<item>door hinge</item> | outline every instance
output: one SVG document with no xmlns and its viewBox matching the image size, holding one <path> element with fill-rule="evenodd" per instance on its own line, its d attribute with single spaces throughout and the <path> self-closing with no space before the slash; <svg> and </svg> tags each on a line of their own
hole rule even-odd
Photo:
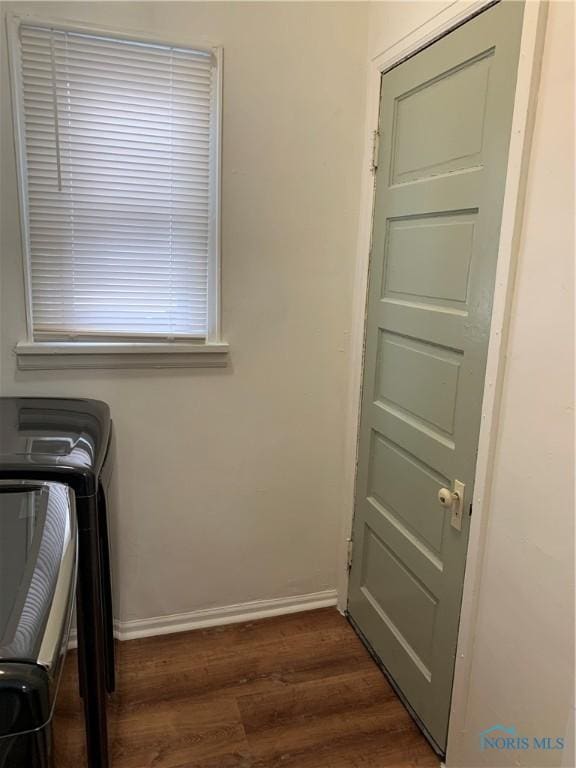
<svg viewBox="0 0 576 768">
<path fill-rule="evenodd" d="M 353 541 L 351 538 L 347 540 L 347 569 L 350 570 L 352 566 L 353 546 Z"/>
<path fill-rule="evenodd" d="M 373 131 L 372 151 L 371 172 L 375 173 L 378 167 L 379 145 L 379 140 L 380 136 L 378 130 Z"/>
<path fill-rule="evenodd" d="M 472 503 L 470 503 L 469 508 L 469 516 L 473 515 L 472 514 L 473 507 Z"/>
</svg>

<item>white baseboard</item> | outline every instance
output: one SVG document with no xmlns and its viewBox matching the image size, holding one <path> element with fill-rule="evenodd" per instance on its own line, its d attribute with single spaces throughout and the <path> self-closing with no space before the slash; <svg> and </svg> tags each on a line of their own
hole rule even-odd
<svg viewBox="0 0 576 768">
<path fill-rule="evenodd" d="M 205 609 L 184 613 L 126 621 L 115 621 L 115 636 L 121 641 L 152 636 L 175 633 L 210 627 L 237 623 L 333 606 L 337 604 L 337 590 L 326 590 L 321 592 L 297 596 L 255 601 L 216 608 Z M 74 629 L 71 633 L 69 648 L 76 647 L 76 633 Z"/>
</svg>

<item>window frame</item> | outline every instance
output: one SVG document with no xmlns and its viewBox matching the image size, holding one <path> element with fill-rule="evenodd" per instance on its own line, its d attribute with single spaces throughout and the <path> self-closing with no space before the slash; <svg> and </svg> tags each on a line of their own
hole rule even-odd
<svg viewBox="0 0 576 768">
<path fill-rule="evenodd" d="M 169 40 L 159 35 L 51 18 L 34 14 L 16 13 L 9 11 L 6 15 L 10 83 L 16 159 L 26 323 L 26 338 L 16 343 L 15 351 L 21 369 L 149 367 L 213 367 L 227 364 L 228 344 L 221 338 L 221 165 L 222 141 L 223 50 L 221 46 Z M 212 106 L 213 113 L 211 166 L 213 170 L 210 205 L 207 298 L 207 331 L 205 337 L 164 337 L 143 333 L 138 339 L 111 334 L 99 334 L 96 340 L 86 340 L 86 334 L 77 334 L 83 338 L 75 340 L 72 334 L 64 338 L 41 340 L 34 337 L 32 298 L 31 264 L 27 191 L 27 163 L 23 104 L 24 96 L 20 52 L 19 29 L 21 24 L 43 26 L 65 31 L 99 35 L 120 40 L 177 47 L 207 52 L 214 56 L 216 72 Z"/>
</svg>

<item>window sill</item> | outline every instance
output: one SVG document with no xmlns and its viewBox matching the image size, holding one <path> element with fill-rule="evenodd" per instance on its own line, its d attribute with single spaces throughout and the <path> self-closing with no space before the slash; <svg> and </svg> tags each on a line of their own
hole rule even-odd
<svg viewBox="0 0 576 768">
<path fill-rule="evenodd" d="M 95 369 L 121 369 L 215 367 L 225 367 L 228 362 L 228 344 L 224 342 L 215 343 L 195 342 L 70 342 L 49 341 L 45 342 L 19 342 L 15 348 L 19 370 Z"/>
</svg>

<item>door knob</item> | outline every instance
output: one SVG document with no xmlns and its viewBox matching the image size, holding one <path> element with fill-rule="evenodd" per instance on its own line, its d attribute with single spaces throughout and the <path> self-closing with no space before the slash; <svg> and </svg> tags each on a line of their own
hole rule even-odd
<svg viewBox="0 0 576 768">
<path fill-rule="evenodd" d="M 443 507 L 451 510 L 451 526 L 457 530 L 461 530 L 462 520 L 462 515 L 465 485 L 458 480 L 454 480 L 454 487 L 451 489 L 444 487 L 438 491 L 438 500 Z"/>
<path fill-rule="evenodd" d="M 448 488 L 441 488 L 438 492 L 438 499 L 440 503 L 444 506 L 449 507 L 458 502 L 460 498 L 459 492 L 449 490 Z"/>
</svg>

